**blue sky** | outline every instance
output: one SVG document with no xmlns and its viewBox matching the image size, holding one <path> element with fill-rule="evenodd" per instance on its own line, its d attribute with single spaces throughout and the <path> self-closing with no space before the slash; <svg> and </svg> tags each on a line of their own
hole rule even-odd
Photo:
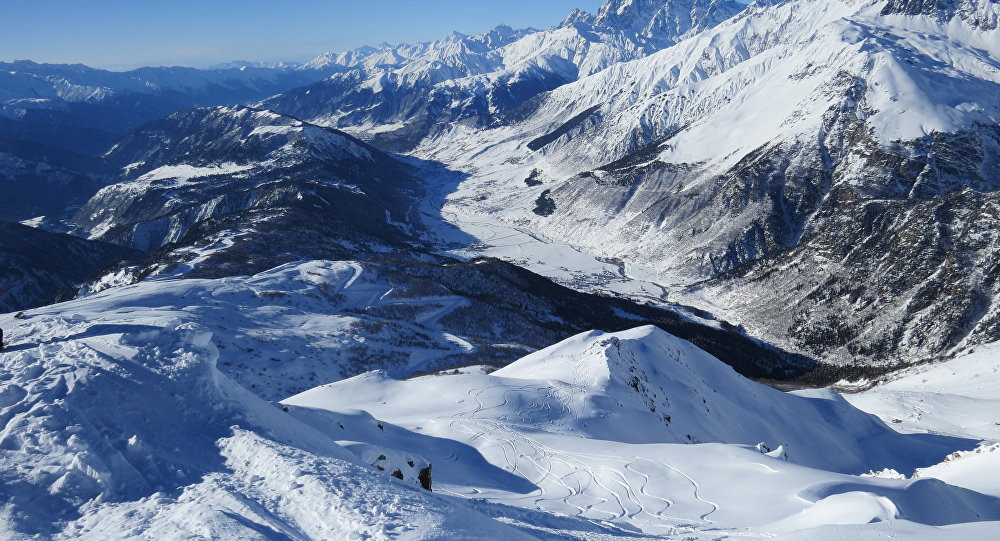
<svg viewBox="0 0 1000 541">
<path fill-rule="evenodd" d="M 0 9 L 4 22 L 0 31 L 0 60 L 28 59 L 40 62 L 79 63 L 110 69 L 124 69 L 147 65 L 182 65 L 202 67 L 231 60 L 304 60 L 328 50 L 345 50 L 369 43 L 426 41 L 442 37 L 454 30 L 469 34 L 482 32 L 502 23 L 517 27 L 533 26 L 541 28 L 556 24 L 576 6 L 594 13 L 603 0 L 181 0 L 0 0 Z"/>
</svg>

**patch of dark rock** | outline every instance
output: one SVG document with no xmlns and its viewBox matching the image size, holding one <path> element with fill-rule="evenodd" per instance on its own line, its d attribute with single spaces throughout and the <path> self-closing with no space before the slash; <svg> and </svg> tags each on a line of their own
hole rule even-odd
<svg viewBox="0 0 1000 541">
<path fill-rule="evenodd" d="M 536 151 L 553 142 L 569 132 L 584 121 L 600 108 L 600 105 L 595 105 L 576 115 L 560 126 L 551 132 L 535 139 L 529 142 L 527 146 L 531 151 Z"/>
<path fill-rule="evenodd" d="M 552 215 L 556 209 L 556 204 L 549 194 L 550 194 L 550 190 L 545 190 L 536 200 L 536 205 L 533 211 L 536 214 L 543 217 Z"/>
</svg>

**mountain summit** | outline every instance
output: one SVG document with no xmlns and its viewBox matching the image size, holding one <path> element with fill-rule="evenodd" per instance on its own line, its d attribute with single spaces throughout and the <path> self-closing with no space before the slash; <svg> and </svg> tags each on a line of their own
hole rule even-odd
<svg viewBox="0 0 1000 541">
<path fill-rule="evenodd" d="M 732 0 L 642 0 L 609 0 L 600 9 L 594 23 L 598 25 L 653 39 L 677 41 L 694 33 L 714 26 L 744 10 L 744 5 Z"/>
<path fill-rule="evenodd" d="M 882 11 L 883 15 L 897 14 L 910 15 L 926 15 L 934 17 L 943 22 L 958 17 L 970 25 L 985 29 L 996 29 L 998 25 L 998 16 L 1000 16 L 1000 4 L 991 0 L 889 0 Z"/>
</svg>

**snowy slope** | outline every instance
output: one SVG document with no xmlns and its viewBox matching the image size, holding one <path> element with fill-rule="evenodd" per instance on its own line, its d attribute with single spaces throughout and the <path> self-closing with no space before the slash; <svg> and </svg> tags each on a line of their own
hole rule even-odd
<svg viewBox="0 0 1000 541">
<path fill-rule="evenodd" d="M 201 536 L 230 539 L 464 538 L 484 539 L 497 534 L 514 539 L 527 537 L 453 502 L 410 487 L 359 463 L 342 447 L 245 390 L 217 369 L 219 351 L 207 329 L 165 313 L 109 318 L 108 305 L 95 301 L 32 316 L 32 334 L 13 333 L 19 343 L 0 354 L 0 538 L 100 539 L 125 538 L 188 539 Z"/>
<path fill-rule="evenodd" d="M 361 334 L 332 332 L 355 315 L 334 313 L 385 296 L 384 288 L 350 265 L 315 262 L 245 279 L 150 281 L 26 313 L 27 319 L 0 318 L 10 344 L 0 355 L 0 495 L 0 533 L 5 537 L 93 538 L 217 536 L 223 538 L 485 538 L 488 534 L 514 540 L 522 534 L 486 518 L 492 515 L 523 531 L 551 538 L 628 539 L 636 526 L 649 535 L 756 535 L 805 530 L 823 539 L 825 524 L 871 536 L 888 527 L 917 539 L 947 534 L 986 540 L 1000 518 L 1000 500 L 923 478 L 906 480 L 851 476 L 827 471 L 930 466 L 955 449 L 971 448 L 972 440 L 896 434 L 828 392 L 809 396 L 786 395 L 742 379 L 721 363 L 685 342 L 648 327 L 616 334 L 586 333 L 523 359 L 496 375 L 443 375 L 398 382 L 379 371 L 317 388 L 285 401 L 287 412 L 257 397 L 277 394 L 299 374 L 333 380 L 330 355 Z M 395 460 L 431 463 L 436 497 L 376 469 Z M 389 335 L 364 334 L 365 342 L 384 342 L 387 351 L 400 350 L 398 325 Z M 448 498 L 449 494 L 472 499 L 465 505 Z"/>
<path fill-rule="evenodd" d="M 440 490 L 520 507 L 578 516 L 641 529 L 648 534 L 698 535 L 699 529 L 739 536 L 749 526 L 756 536 L 828 525 L 886 522 L 933 536 L 936 529 L 918 526 L 1000 519 L 1000 501 L 934 481 L 881 479 L 830 473 L 884 468 L 891 454 L 903 469 L 936 463 L 950 445 L 974 446 L 974 440 L 900 435 L 830 392 L 789 395 L 749 382 L 692 345 L 649 327 L 619 333 L 585 333 L 531 355 L 491 375 L 436 375 L 399 382 L 378 371 L 314 389 L 283 401 L 292 415 L 348 444 L 373 438 L 366 420 L 353 410 L 362 409 L 389 423 L 375 433 L 376 442 L 391 442 L 399 450 L 418 453 L 435 464 L 435 482 Z M 996 523 L 974 529 L 981 539 Z"/>
<path fill-rule="evenodd" d="M 516 540 L 520 532 L 488 521 L 480 512 L 546 538 L 622 539 L 634 524 L 656 534 L 724 524 L 764 524 L 800 511 L 803 501 L 821 500 L 854 482 L 850 476 L 815 473 L 785 461 L 826 463 L 843 470 L 925 465 L 962 446 L 964 440 L 902 438 L 830 395 L 799 399 L 741 379 L 732 370 L 688 343 L 649 327 L 617 334 L 587 333 L 513 365 L 502 375 L 429 376 L 402 383 L 379 371 L 303 393 L 288 404 L 316 395 L 320 401 L 340 400 L 336 413 L 280 407 L 265 402 L 377 366 L 405 375 L 438 357 L 470 355 L 483 344 L 461 337 L 449 316 L 484 314 L 497 323 L 482 298 L 439 295 L 428 283 L 398 288 L 390 268 L 345 262 L 306 262 L 253 276 L 221 279 L 156 279 L 111 289 L 62 304 L 26 311 L 23 320 L 0 315 L 8 346 L 0 356 L 0 537 L 97 538 L 139 536 L 171 539 L 194 535 L 228 538 L 480 538 L 487 532 Z M 864 486 L 900 505 L 899 516 L 925 524 L 993 516 L 992 501 L 939 485 L 873 481 Z M 730 481 L 687 478 L 737 460 L 727 474 L 757 484 L 770 470 L 755 465 L 770 451 L 775 471 L 807 472 L 775 486 L 774 497 L 814 487 L 805 500 L 794 498 L 761 515 L 737 505 L 713 511 Z M 750 410 L 773 422 L 799 423 L 787 413 L 757 406 L 771 400 L 811 412 L 811 423 L 831 422 L 844 427 L 821 454 L 790 428 L 727 424 L 722 417 Z M 408 473 L 398 484 L 388 474 L 409 463 L 432 465 L 435 492 L 490 498 L 467 505 L 417 492 Z M 546 453 L 534 441 L 557 453 L 546 475 L 529 461 L 509 472 L 504 445 L 513 445 L 516 453 Z M 566 503 L 558 476 L 597 476 L 597 483 Z M 906 445 L 908 451 L 887 458 L 878 451 L 884 444 Z M 675 444 L 697 440 L 749 443 L 741 446 Z M 539 476 L 551 479 L 538 485 L 538 506 L 525 504 Z M 921 511 L 930 497 L 946 502 L 942 511 Z M 632 388 L 629 369 L 645 372 Z M 518 348 L 506 330 L 502 346 Z M 565 356 L 586 356 L 578 366 Z M 631 462 L 610 457 L 644 456 Z M 850 440 L 871 435 L 864 445 Z"/>
<path fill-rule="evenodd" d="M 1000 344 L 993 343 L 978 347 L 950 360 L 917 366 L 891 375 L 870 390 L 860 393 L 846 395 L 849 401 L 859 408 L 876 413 L 884 420 L 892 422 L 895 427 L 912 432 L 923 431 L 1000 442 L 1000 348 Z"/>
<path fill-rule="evenodd" d="M 853 405 L 877 415 L 896 428 L 907 432 L 944 434 L 983 440 L 975 450 L 951 454 L 938 464 L 916 470 L 914 477 L 937 479 L 984 494 L 1000 497 L 1000 379 L 1000 344 L 993 343 L 978 347 L 950 360 L 910 368 L 890 376 L 868 391 L 844 395 Z"/>
<path fill-rule="evenodd" d="M 988 540 L 1000 521 L 1000 500 L 978 472 L 980 453 L 953 455 L 976 447 L 976 439 L 923 434 L 900 435 L 828 390 L 785 394 L 747 380 L 691 344 L 650 326 L 617 333 L 586 332 L 529 356 L 489 376 L 475 370 L 400 381 L 379 370 L 308 390 L 277 404 L 266 402 L 381 361 L 380 352 L 418 363 L 435 354 L 466 350 L 470 343 L 447 330 L 447 314 L 476 299 L 442 298 L 423 288 L 394 292 L 380 272 L 352 263 L 307 262 L 244 278 L 151 280 L 28 312 L 23 320 L 0 315 L 9 345 L 0 357 L 0 537 L 97 538 L 139 536 L 170 539 L 195 537 L 246 538 L 515 539 L 527 534 L 549 539 L 713 538 L 805 535 L 822 540 L 845 534 L 874 538 L 888 529 L 910 539 L 961 538 Z M 435 495 L 418 490 L 408 474 L 397 483 L 388 474 L 410 465 L 431 464 Z M 924 467 L 913 479 L 849 475 L 887 468 L 909 473 Z"/>
</svg>

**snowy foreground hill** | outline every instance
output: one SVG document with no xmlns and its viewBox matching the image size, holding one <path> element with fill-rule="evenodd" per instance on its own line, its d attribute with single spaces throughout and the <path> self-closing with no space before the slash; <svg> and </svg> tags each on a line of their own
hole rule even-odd
<svg viewBox="0 0 1000 541">
<path fill-rule="evenodd" d="M 886 417 L 881 421 L 828 390 L 785 393 L 751 382 L 700 349 L 651 326 L 618 333 L 585 332 L 487 375 L 478 368 L 399 381 L 378 370 L 340 381 L 330 370 L 342 341 L 384 338 L 337 332 L 348 317 L 310 312 L 308 281 L 332 280 L 338 264 L 313 262 L 285 267 L 250 278 L 153 280 L 26 312 L 24 319 L 0 316 L 10 346 L 0 354 L 0 528 L 1 538 L 310 539 L 481 539 L 802 538 L 921 538 L 991 539 L 1000 527 L 1000 486 L 994 473 L 998 446 L 978 447 L 984 438 L 995 440 L 999 356 L 991 349 L 903 378 L 849 399 Z M 279 401 L 283 382 L 312 371 L 322 385 Z M 433 493 L 418 487 L 416 470 L 431 465 Z M 948 427 L 934 413 L 937 406 L 969 429 Z M 901 413 L 914 395 L 923 401 L 914 416 Z M 906 434 L 893 430 L 896 414 L 906 418 Z M 273 296 L 281 287 L 289 298 L 284 307 Z M 971 390 L 968 396 L 934 394 L 936 386 L 952 394 Z M 307 348 L 303 340 L 328 347 Z"/>
</svg>

